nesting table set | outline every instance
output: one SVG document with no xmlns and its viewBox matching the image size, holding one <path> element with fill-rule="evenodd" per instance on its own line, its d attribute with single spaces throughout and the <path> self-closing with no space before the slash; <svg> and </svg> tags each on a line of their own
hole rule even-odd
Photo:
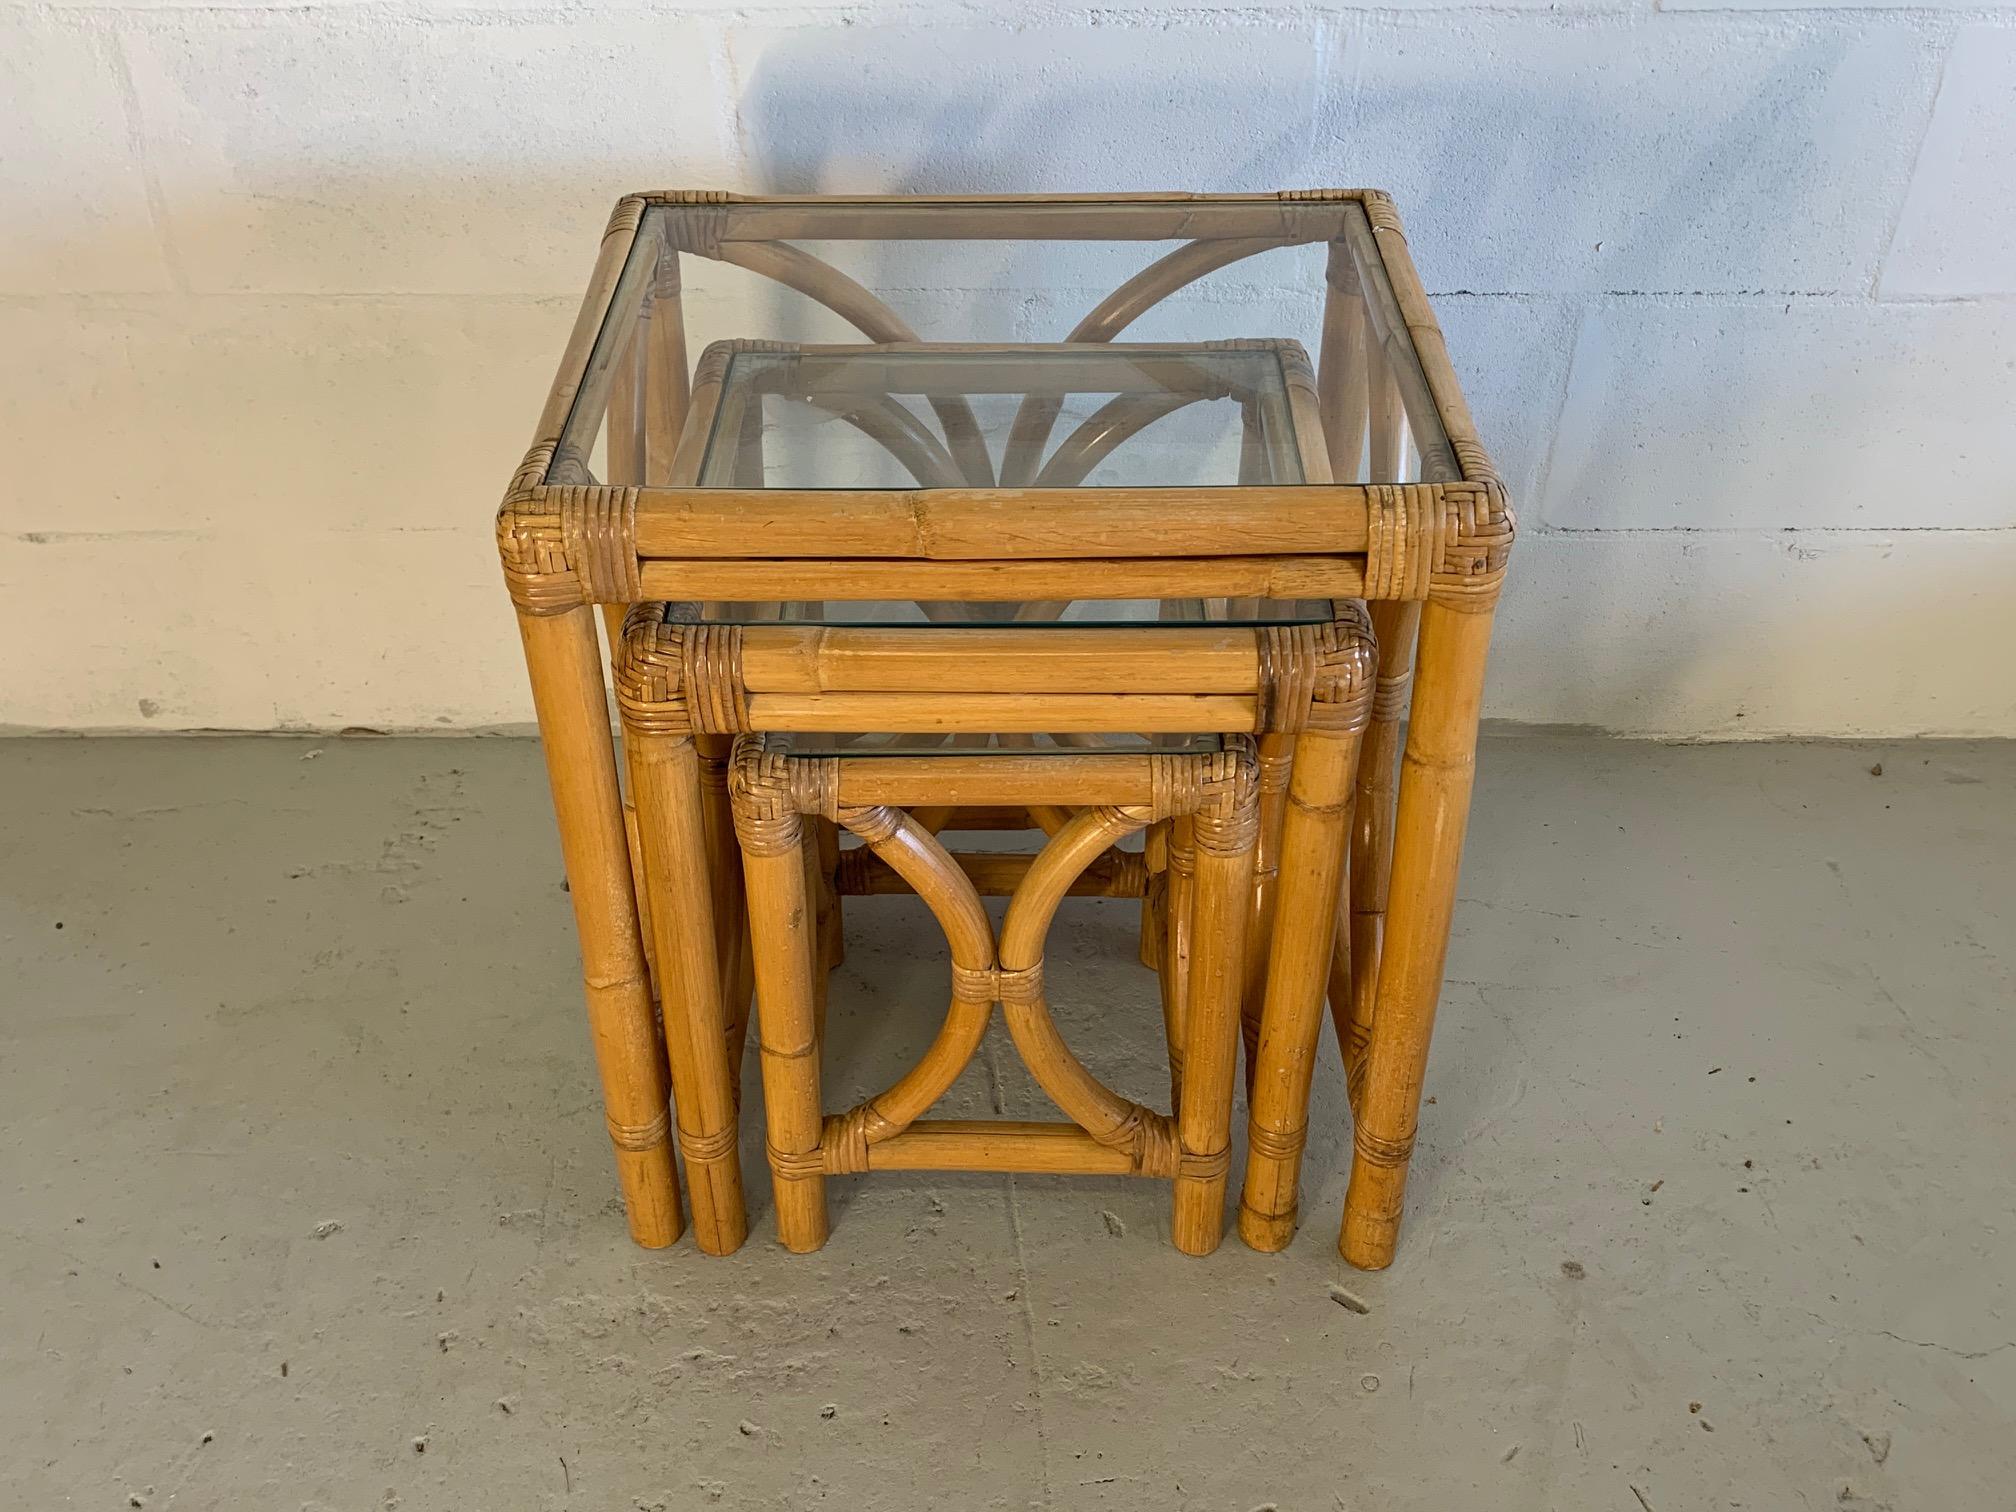
<svg viewBox="0 0 2016 1512">
<path fill-rule="evenodd" d="M 1509 504 L 1477 439 L 1390 200 L 1374 190 L 1258 195 L 840 199 L 665 192 L 619 202 L 539 430 L 498 514 L 498 544 L 524 642 L 581 944 L 591 1030 L 632 1237 L 662 1247 L 682 1232 L 676 1141 L 698 1247 L 726 1254 L 747 1236 L 737 1121 L 752 1000 L 778 1237 L 796 1251 L 827 1240 L 826 1177 L 876 1171 L 992 1170 L 1152 1176 L 1172 1182 L 1174 1243 L 1205 1254 L 1221 1239 L 1242 1060 L 1247 1121 L 1238 1229 L 1259 1250 L 1290 1241 L 1325 999 L 1343 1052 L 1355 1142 L 1340 1248 L 1354 1265 L 1392 1260 L 1456 885 L 1491 620 L 1513 533 Z M 826 980 L 844 952 L 843 898 L 914 891 L 938 919 L 950 956 L 949 1007 L 925 1055 L 888 1088 L 843 1111 L 821 1103 Z M 1069 895 L 1140 899 L 1142 963 L 1156 972 L 1170 1070 L 1167 1112 L 1109 1088 L 1073 1054 L 1049 1011 L 1044 944 L 1054 913 Z M 1070 279 L 1131 254 L 1133 271 L 1057 342 L 927 343 L 867 285 L 981 291 L 1007 284 L 1032 250 Z M 1165 326 L 1200 279 L 1263 254 L 1323 265 L 1319 361 L 1292 340 L 1118 341 L 1151 308 Z M 928 1116 L 978 1048 L 996 1008 L 1032 1076 L 1064 1116 L 1052 1122 L 965 1121 Z M 741 320 L 803 339 L 718 339 L 688 361 L 687 304 L 698 325 Z M 942 837 L 979 830 L 1035 831 L 1025 852 L 953 850 Z M 982 898 L 1009 899 L 998 930 Z"/>
</svg>

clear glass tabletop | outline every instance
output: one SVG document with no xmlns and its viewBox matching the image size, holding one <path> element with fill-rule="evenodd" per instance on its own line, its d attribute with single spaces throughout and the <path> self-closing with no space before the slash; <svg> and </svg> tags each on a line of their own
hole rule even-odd
<svg viewBox="0 0 2016 1512">
<path fill-rule="evenodd" d="M 1020 424 L 1029 461 L 1023 487 L 1089 486 L 1179 487 L 1302 483 L 1305 470 L 1297 436 L 1288 373 L 1308 373 L 1307 358 L 1296 343 L 1258 341 L 1211 346 L 1086 344 L 1019 348 L 846 345 L 771 348 L 724 342 L 701 356 L 695 403 L 713 408 L 702 435 L 689 431 L 689 443 L 703 446 L 694 481 L 702 487 L 821 489 L 972 486 L 1011 461 Z"/>
<path fill-rule="evenodd" d="M 647 195 L 608 300 L 564 423 L 548 482 L 823 490 L 958 487 L 1164 487 L 1430 481 L 1460 476 L 1365 205 L 1348 194 L 852 200 L 826 198 L 737 200 L 713 194 Z M 1326 350 L 1339 354 L 1324 386 L 1340 400 L 1321 421 L 1297 410 L 1281 358 Z M 713 407 L 693 358 L 722 340 L 789 344 L 798 354 L 737 354 Z M 1044 343 L 1080 348 L 1127 341 L 1135 357 L 1063 356 Z M 838 344 L 887 348 L 876 364 L 817 350 Z M 991 350 L 905 355 L 897 349 L 952 342 Z M 1304 466 L 1311 445 L 1326 452 L 1322 469 Z M 1256 350 L 1199 350 L 1230 341 Z"/>
</svg>

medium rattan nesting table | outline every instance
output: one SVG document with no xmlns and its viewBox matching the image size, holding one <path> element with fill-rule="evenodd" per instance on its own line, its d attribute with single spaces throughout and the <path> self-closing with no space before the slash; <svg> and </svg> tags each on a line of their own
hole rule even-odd
<svg viewBox="0 0 2016 1512">
<path fill-rule="evenodd" d="M 794 1249 L 825 1241 L 824 1178 L 883 1169 L 1051 1170 L 1173 1178 L 1172 1238 L 1193 1253 L 1217 1243 L 1233 1157 L 1229 1129 L 1243 1033 L 1248 1113 L 1238 1227 L 1256 1249 L 1289 1242 L 1325 996 L 1345 1062 L 1355 1141 L 1340 1247 L 1354 1265 L 1386 1266 L 1394 1253 L 1460 859 L 1492 614 L 1513 534 L 1510 507 L 1475 434 L 1389 199 L 1373 190 L 1254 195 L 756 200 L 708 192 L 637 195 L 619 203 L 539 430 L 498 514 L 498 542 L 525 646 L 581 943 L 589 1018 L 632 1237 L 660 1247 L 682 1232 L 676 1142 L 699 1247 L 726 1253 L 746 1237 L 735 1110 L 752 987 L 780 1238 Z M 819 1106 L 825 972 L 841 958 L 843 895 L 919 892 L 947 933 L 953 1000 L 937 1042 L 894 1087 L 849 1110 Z M 1061 899 L 1081 893 L 1142 899 L 1142 961 L 1156 969 L 1172 1072 L 1168 1113 L 1105 1088 L 1069 1052 L 1044 1006 L 1042 936 Z M 1049 1124 L 975 1125 L 925 1117 L 998 1006 L 1034 1077 L 1067 1117 Z M 1311 270 L 1319 359 L 1276 331 L 1199 332 L 1214 275 L 1253 257 Z M 1053 289 L 1110 277 L 1115 289 L 1054 340 L 926 341 L 871 288 L 966 290 L 953 336 L 1023 334 Z M 944 836 L 1026 826 L 1042 838 L 1031 854 L 958 853 Z M 687 318 L 729 338 L 688 359 Z M 1012 900 L 999 938 L 976 900 L 991 892 Z M 606 677 L 613 677 L 625 738 L 612 738 Z"/>
</svg>

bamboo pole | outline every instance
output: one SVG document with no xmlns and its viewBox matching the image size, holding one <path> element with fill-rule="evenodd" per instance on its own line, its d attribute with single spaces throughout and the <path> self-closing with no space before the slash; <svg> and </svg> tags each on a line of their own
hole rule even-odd
<svg viewBox="0 0 2016 1512">
<path fill-rule="evenodd" d="M 1268 431 L 1272 482 L 1329 486 L 1333 482 L 1324 431 L 1322 392 L 1306 351 L 1296 342 L 1281 342 L 1276 353 L 1282 374 L 1281 393 L 1263 393 L 1260 406 Z"/>
<path fill-rule="evenodd" d="M 1391 868 L 1400 734 L 1420 618 L 1419 603 L 1381 600 L 1369 606 L 1380 658 L 1375 699 L 1360 758 L 1352 832 L 1347 896 L 1341 918 L 1348 944 L 1333 975 L 1328 995 L 1352 1104 L 1355 1108 L 1362 1088 L 1364 1051 L 1371 1037 Z"/>
<path fill-rule="evenodd" d="M 1282 339 L 1223 342 L 1068 342 L 1003 344 L 979 342 L 802 343 L 786 349 L 797 358 L 788 388 L 816 403 L 891 394 L 924 398 L 981 395 L 1064 397 L 1076 394 L 1147 392 L 1191 401 L 1222 396 L 1246 400 L 1259 390 L 1227 377 L 1223 355 L 1296 353 L 1300 343 Z"/>
<path fill-rule="evenodd" d="M 1362 555 L 1369 545 L 1373 496 L 1365 485 L 1310 482 L 1265 493 L 1237 483 L 1189 486 L 1093 485 L 999 488 L 856 489 L 761 487 L 737 473 L 733 485 L 648 487 L 637 494 L 634 528 L 640 558 L 744 560 L 759 548 L 766 558 L 970 561 L 1125 557 L 1151 547 L 1152 555 L 1174 559 L 1222 557 L 1230 540 L 1244 556 Z M 706 440 L 703 410 L 712 391 L 703 374 L 680 458 L 683 464 Z M 744 411 L 731 406 L 719 411 L 722 424 L 740 426 Z"/>
<path fill-rule="evenodd" d="M 1300 1157 L 1306 1137 L 1310 1085 L 1320 1030 L 1323 985 L 1335 935 L 1334 920 L 1358 735 L 1309 730 L 1297 739 L 1280 847 L 1281 878 L 1264 982 L 1264 997 L 1251 1081 L 1248 1161 L 1239 1214 L 1240 1234 L 1248 1245 L 1263 1252 L 1283 1249 L 1295 1233 Z"/>
<path fill-rule="evenodd" d="M 641 330 L 634 335 L 626 355 L 614 367 L 606 431 L 607 468 L 611 484 L 619 485 L 643 482 L 647 423 L 643 361 L 646 348 L 645 333 Z M 649 895 L 643 884 L 636 839 L 637 825 L 634 802 L 623 782 L 622 810 L 647 966 L 655 985 L 655 967 L 649 917 Z M 601 665 L 611 666 L 622 638 L 626 605 L 612 603 L 599 606 L 605 633 L 607 656 Z M 627 779 L 628 759 L 620 737 L 616 738 L 619 770 Z M 647 302 L 642 319 L 649 319 L 650 308 Z"/>
<path fill-rule="evenodd" d="M 1039 734 L 1059 730 L 1132 734 L 1142 732 L 1244 732 L 1255 727 L 1255 698 L 1250 695 L 1131 694 L 969 694 L 946 691 L 938 694 L 918 693 L 751 694 L 747 701 L 750 719 L 757 728 L 807 733 L 827 731 L 928 732 L 977 731 Z"/>
<path fill-rule="evenodd" d="M 1329 256 L 1321 344 L 1319 350 L 1319 390 L 1324 434 L 1332 478 L 1343 483 L 1356 482 L 1364 453 L 1368 397 L 1366 355 L 1368 340 L 1364 302 L 1357 289 L 1347 250 L 1333 242 Z"/>
<path fill-rule="evenodd" d="M 745 813 L 740 831 L 756 976 L 760 1054 L 778 1236 L 785 1249 L 802 1253 L 822 1247 L 829 1231 L 821 1148 L 820 1054 L 816 979 L 823 976 L 816 958 L 816 937 L 803 926 L 810 913 L 804 854 L 807 844 L 798 814 L 788 813 L 766 825 L 751 825 Z"/>
<path fill-rule="evenodd" d="M 1162 914 L 1166 899 L 1167 834 L 1169 820 L 1164 819 L 1151 824 L 1145 834 L 1141 860 L 1143 872 L 1142 905 L 1139 933 L 1138 957 L 1140 964 L 1152 970 L 1159 968 L 1162 949 L 1161 942 Z"/>
<path fill-rule="evenodd" d="M 668 1135 L 666 1078 L 640 937 L 593 617 L 585 607 L 559 616 L 518 614 L 580 944 L 589 1023 L 630 1234 L 642 1246 L 656 1248 L 673 1244 L 680 1232 L 679 1192 Z"/>
<path fill-rule="evenodd" d="M 627 730 L 647 885 L 658 904 L 652 911 L 667 1054 L 671 1065 L 680 1147 L 685 1158 L 696 1243 L 709 1254 L 732 1253 L 747 1235 L 738 1159 L 734 1078 L 728 1062 L 728 1029 L 722 1005 L 699 757 L 691 738 L 631 727 Z"/>
<path fill-rule="evenodd" d="M 625 346 L 611 368 L 605 435 L 605 471 L 610 485 L 643 484 L 646 474 L 645 358 L 647 353 L 649 308 L 647 303 Z"/>
<path fill-rule="evenodd" d="M 952 459 L 936 436 L 931 434 L 913 414 L 886 397 L 879 402 L 866 400 L 850 406 L 835 405 L 823 406 L 885 449 L 909 474 L 921 489 L 958 488 L 962 480 Z"/>
<path fill-rule="evenodd" d="M 926 1053 L 890 1088 L 827 1123 L 828 1170 L 872 1169 L 874 1148 L 899 1134 L 942 1097 L 976 1051 L 990 1019 L 995 955 L 993 930 L 977 895 L 939 842 L 907 816 L 887 807 L 844 810 L 844 822 L 930 907 L 947 940 L 952 959 L 953 990 L 944 1022 Z"/>
<path fill-rule="evenodd" d="M 1087 475 L 1122 445 L 1157 421 L 1197 401 L 1197 396 L 1179 393 L 1120 393 L 1087 418 L 1058 446 L 1031 483 L 1034 488 L 1081 487 Z"/>
<path fill-rule="evenodd" d="M 1151 241 L 1266 237 L 1268 246 L 1325 240 L 1340 234 L 1343 214 L 1354 206 L 1360 190 L 1299 199 L 1276 194 L 1210 195 L 1183 193 L 1067 195 L 850 196 L 722 196 L 707 190 L 705 202 L 689 206 L 687 196 L 668 192 L 648 196 L 672 214 L 706 217 L 708 239 L 723 242 L 790 240 L 1094 240 Z"/>
<path fill-rule="evenodd" d="M 727 1066 L 738 1100 L 753 984 L 752 948 L 748 939 L 743 868 L 740 861 L 728 790 L 728 764 L 734 738 L 721 734 L 700 734 L 693 737 L 699 761 L 703 829 L 713 927 L 714 955 L 720 982 L 720 1002 L 725 1027 Z"/>
<path fill-rule="evenodd" d="M 828 878 L 822 872 L 822 858 L 815 827 L 809 826 L 798 848 L 807 910 L 799 921 L 800 930 L 809 929 L 813 967 L 811 981 L 815 1049 L 825 1045 L 831 969 L 826 955 L 830 944 L 826 922 L 831 891 Z"/>
<path fill-rule="evenodd" d="M 752 602 L 812 599 L 844 601 L 959 600 L 978 602 L 1017 602 L 1035 599 L 1136 599 L 1224 597 L 1224 591 L 1271 600 L 1363 598 L 1366 580 L 1364 556 L 1288 556 L 1017 559 L 992 561 L 708 558 L 642 560 L 640 578 L 644 598 Z M 744 543 L 767 545 L 753 519 L 744 532 Z"/>
<path fill-rule="evenodd" d="M 811 821 L 817 849 L 820 890 L 817 900 L 821 963 L 827 973 L 841 965 L 845 957 L 844 914 L 836 878 L 841 854 L 837 827 L 833 821 L 820 816 Z"/>
<path fill-rule="evenodd" d="M 1371 338 L 1367 348 L 1379 349 L 1391 374 L 1409 425 L 1420 447 L 1429 478 L 1447 480 L 1460 476 L 1457 460 L 1442 421 L 1442 406 L 1437 403 L 1377 240 L 1361 210 L 1347 214 L 1341 239 L 1352 259 L 1363 295 Z M 1373 481 L 1383 481 L 1375 471 Z M 1427 328 L 1433 330 L 1432 317 Z"/>
<path fill-rule="evenodd" d="M 1417 656 L 1418 678 L 1401 770 L 1386 938 L 1379 970 L 1376 1013 L 1357 1113 L 1354 1158 L 1339 1243 L 1344 1259 L 1364 1269 L 1383 1269 L 1393 1258 L 1457 885 L 1461 851 L 1474 775 L 1475 747 L 1492 614 L 1430 601 L 1423 607 Z"/>
<path fill-rule="evenodd" d="M 723 259 L 770 278 L 813 298 L 856 326 L 874 342 L 917 342 L 917 334 L 879 299 L 841 271 L 798 248 L 781 243 L 744 243 L 721 243 L 718 254 Z M 988 489 L 996 481 L 983 435 L 968 402 L 963 397 L 932 400 L 950 448 L 969 484 Z"/>
<path fill-rule="evenodd" d="M 738 483 L 745 487 L 760 489 L 765 487 L 766 470 L 764 440 L 764 408 L 761 394 L 746 393 L 746 401 L 738 415 L 735 446 L 735 475 Z"/>
<path fill-rule="evenodd" d="M 1241 1036 L 1244 1050 L 1245 1089 L 1250 1103 L 1254 1093 L 1254 1080 L 1268 972 L 1268 952 L 1275 929 L 1277 886 L 1292 759 L 1298 748 L 1293 735 L 1271 730 L 1258 737 L 1259 818 L 1241 994 Z"/>
<path fill-rule="evenodd" d="M 1215 270 L 1264 250 L 1288 244 L 1288 238 L 1264 236 L 1247 238 L 1189 242 L 1150 264 L 1107 296 L 1075 326 L 1066 339 L 1073 343 L 1110 341 L 1148 309 L 1172 293 Z M 1061 405 L 1054 398 L 1032 397 L 1020 404 L 1005 443 L 1000 479 L 1004 486 L 1022 485 L 1035 474 Z"/>
<path fill-rule="evenodd" d="M 651 997 L 655 1004 L 658 995 L 650 907 L 650 898 L 642 868 L 642 853 L 634 804 L 626 787 L 622 799 L 622 815 L 634 897 Z M 627 752 L 622 751 L 619 743 L 619 765 L 626 774 L 628 769 Z"/>
<path fill-rule="evenodd" d="M 1022 628 L 910 626 L 748 625 L 741 632 L 741 667 L 745 687 L 752 693 L 940 692 L 953 685 L 965 693 L 1256 693 L 1261 687 L 1258 650 L 1251 626 L 1171 626 L 1144 623 L 1138 626 Z"/>
<path fill-rule="evenodd" d="M 1377 343 L 1369 343 L 1365 349 L 1368 371 L 1368 480 L 1373 484 L 1391 484 L 1403 481 L 1401 468 L 1406 416 L 1391 362 Z"/>
<path fill-rule="evenodd" d="M 857 755 L 839 758 L 838 801 L 842 807 L 884 805 L 909 808 L 939 804 L 1041 804 L 1047 799 L 1063 806 L 1103 805 L 1146 806 L 1154 801 L 1156 790 L 1153 762 L 1170 760 L 1145 753 L 1063 753 L 1023 756 L 998 752 L 946 753 L 925 757 Z"/>
<path fill-rule="evenodd" d="M 1169 821 L 1167 848 L 1167 893 L 1162 926 L 1159 983 L 1170 1071 L 1171 1106 L 1181 1108 L 1189 993 L 1195 865 L 1194 823 L 1191 815 L 1181 813 Z"/>
<path fill-rule="evenodd" d="M 1047 836 L 1055 838 L 1074 816 L 1074 811 L 1069 807 L 1053 804 L 1032 803 L 1027 810 L 1030 822 Z"/>
<path fill-rule="evenodd" d="M 656 280 L 648 310 L 644 371 L 645 437 L 645 467 L 639 482 L 659 487 L 672 481 L 675 449 L 692 396 L 678 252 L 661 242 L 656 269 Z"/>
<path fill-rule="evenodd" d="M 870 1171 L 1004 1171 L 1025 1173 L 1123 1176 L 1140 1174 L 1125 1151 L 1103 1146 L 1075 1124 L 1056 1122 L 919 1120 L 906 1130 L 870 1147 Z"/>
<path fill-rule="evenodd" d="M 1011 901 L 1001 932 L 998 957 L 1003 974 L 1038 974 L 1032 987 L 1000 990 L 1004 1019 L 1031 1075 L 1060 1108 L 1101 1143 L 1123 1143 L 1140 1124 L 1146 1111 L 1107 1088 L 1070 1052 L 1052 1020 L 1040 982 L 1043 943 L 1056 908 L 1078 872 L 1114 843 L 1142 826 L 1147 811 L 1095 805 L 1084 809 L 1042 849 L 1023 884 Z"/>
<path fill-rule="evenodd" d="M 1241 988 L 1250 905 L 1257 819 L 1249 796 L 1242 810 L 1228 816 L 1199 814 L 1192 823 L 1196 850 L 1182 1092 L 1176 1122 L 1182 1164 L 1175 1179 L 1172 1208 L 1172 1240 L 1181 1251 L 1198 1256 L 1214 1251 L 1223 1235 L 1233 1083 L 1237 1073 Z"/>
</svg>

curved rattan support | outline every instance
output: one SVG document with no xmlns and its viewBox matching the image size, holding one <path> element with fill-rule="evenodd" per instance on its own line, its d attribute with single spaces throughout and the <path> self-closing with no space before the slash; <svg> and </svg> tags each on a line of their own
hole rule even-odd
<svg viewBox="0 0 2016 1512">
<path fill-rule="evenodd" d="M 1257 253 L 1290 244 L 1286 237 L 1191 241 L 1147 266 L 1109 294 L 1073 328 L 1066 342 L 1109 342 L 1149 308 L 1176 291 L 1218 269 Z M 1036 473 L 1041 454 L 1062 405 L 1055 398 L 1029 398 L 1022 402 L 1013 421 L 1004 450 L 1000 476 L 1003 486 L 1023 486 Z"/>
<path fill-rule="evenodd" d="M 837 268 L 794 246 L 779 242 L 722 242 L 714 250 L 715 257 L 783 284 L 817 301 L 852 324 L 873 342 L 917 342 L 918 332 L 872 293 Z M 930 401 L 946 430 L 946 439 L 969 486 L 990 487 L 996 478 L 981 429 L 965 399 L 948 397 Z"/>
<path fill-rule="evenodd" d="M 1156 422 L 1203 397 L 1191 394 L 1123 394 L 1109 401 L 1079 425 L 1053 453 L 1033 482 L 1035 487 L 1068 487 L 1081 485 L 1088 474 L 1120 446 Z"/>
<path fill-rule="evenodd" d="M 994 936 L 974 885 L 940 842 L 916 820 L 891 808 L 841 809 L 839 822 L 861 837 L 869 849 L 892 868 L 931 909 L 944 932 L 952 954 L 953 993 L 937 1037 L 916 1064 L 894 1084 L 849 1111 L 826 1119 L 822 1135 L 825 1168 L 830 1174 L 868 1170 L 868 1147 L 907 1128 L 944 1094 L 972 1058 L 986 1030 L 994 997 Z"/>
<path fill-rule="evenodd" d="M 1069 1051 L 1049 1012 L 1041 981 L 1043 944 L 1056 909 L 1078 875 L 1114 843 L 1144 826 L 1151 817 L 1149 810 L 1100 806 L 1081 811 L 1044 846 L 1009 906 L 1000 942 L 1000 998 L 1008 1028 L 1030 1073 L 1059 1107 L 1103 1146 L 1128 1151 L 1134 1169 L 1143 1175 L 1174 1176 L 1179 1168 L 1174 1120 L 1117 1094 L 1103 1084 Z"/>
<path fill-rule="evenodd" d="M 829 398 L 808 396 L 807 401 L 847 422 L 882 447 L 910 474 L 920 487 L 959 487 L 962 481 L 956 463 L 941 443 L 910 410 L 888 397 L 848 403 Z"/>
</svg>

